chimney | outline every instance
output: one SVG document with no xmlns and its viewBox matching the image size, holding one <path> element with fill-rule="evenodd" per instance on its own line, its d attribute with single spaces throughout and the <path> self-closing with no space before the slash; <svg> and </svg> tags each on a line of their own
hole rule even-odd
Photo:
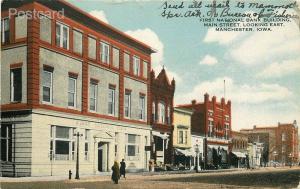
<svg viewBox="0 0 300 189">
<path fill-rule="evenodd" d="M 256 125 L 255 126 L 254 124 L 253 129 L 256 129 Z"/>
<path fill-rule="evenodd" d="M 191 101 L 193 107 L 194 106 L 196 105 L 196 100 L 195 99 Z"/>
<path fill-rule="evenodd" d="M 278 122 L 278 126 L 280 126 L 280 122 Z"/>
<path fill-rule="evenodd" d="M 217 103 L 216 102 L 216 96 L 213 96 L 212 99 L 213 104 Z"/>
</svg>

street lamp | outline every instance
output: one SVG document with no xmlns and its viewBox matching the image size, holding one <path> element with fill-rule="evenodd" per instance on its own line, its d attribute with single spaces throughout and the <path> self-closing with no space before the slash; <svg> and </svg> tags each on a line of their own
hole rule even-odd
<svg viewBox="0 0 300 189">
<path fill-rule="evenodd" d="M 196 144 L 195 153 L 196 151 L 196 172 L 198 173 L 199 172 L 198 168 L 199 162 L 199 154 L 198 156 L 199 152 L 199 146 L 200 145 Z"/>
<path fill-rule="evenodd" d="M 84 135 L 82 134 L 81 134 L 78 132 L 73 135 L 74 136 L 78 137 L 76 138 L 77 142 L 77 146 L 76 161 L 76 172 L 75 179 L 80 179 L 79 176 L 79 137 Z"/>
</svg>

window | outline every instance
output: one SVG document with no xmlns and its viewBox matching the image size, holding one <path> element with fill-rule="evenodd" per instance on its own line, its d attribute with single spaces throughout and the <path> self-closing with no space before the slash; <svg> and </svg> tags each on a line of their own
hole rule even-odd
<svg viewBox="0 0 300 189">
<path fill-rule="evenodd" d="M 0 134 L 1 139 L 1 160 L 4 161 L 12 161 L 12 125 L 1 125 L 1 131 L 0 129 L 1 135 Z"/>
<path fill-rule="evenodd" d="M 183 144 L 183 131 L 181 130 L 179 131 L 177 132 L 179 132 L 178 135 L 178 142 L 179 144 Z"/>
<path fill-rule="evenodd" d="M 127 134 L 127 143 L 126 147 L 127 151 L 127 155 L 129 158 L 132 157 L 137 157 L 139 154 L 139 136 L 137 135 L 131 134 Z"/>
<path fill-rule="evenodd" d="M 144 95 L 140 95 L 139 100 L 139 119 L 141 120 L 145 120 L 145 96 Z"/>
<path fill-rule="evenodd" d="M 42 79 L 43 95 L 43 102 L 47 102 L 52 103 L 52 90 L 53 86 L 52 85 L 53 73 L 49 71 L 44 70 L 43 73 Z"/>
<path fill-rule="evenodd" d="M 110 115 L 114 115 L 115 113 L 115 88 L 111 86 L 109 87 L 108 100 L 108 114 Z"/>
<path fill-rule="evenodd" d="M 208 136 L 211 137 L 213 136 L 213 128 L 214 122 L 210 120 L 208 122 L 209 125 Z"/>
<path fill-rule="evenodd" d="M 125 94 L 125 100 L 124 104 L 125 103 L 124 105 L 125 117 L 129 118 L 131 115 L 131 91 L 127 91 L 126 89 Z"/>
<path fill-rule="evenodd" d="M 102 64 L 103 63 L 109 64 L 109 52 L 110 54 L 109 49 L 109 45 L 103 42 L 101 42 L 100 45 L 101 54 L 100 55 Z"/>
<path fill-rule="evenodd" d="M 60 23 L 56 23 L 56 45 L 63 48 L 68 49 L 69 49 L 69 27 L 67 27 L 67 26 Z"/>
<path fill-rule="evenodd" d="M 161 123 L 165 123 L 165 106 L 164 102 L 160 102 L 158 105 L 159 110 L 158 108 L 159 114 L 159 122 Z"/>
<path fill-rule="evenodd" d="M 3 19 L 2 20 L 1 25 L 2 39 L 2 43 L 8 43 L 10 38 L 10 30 L 9 19 L 7 18 Z"/>
<path fill-rule="evenodd" d="M 82 37 L 82 33 L 78 31 L 74 30 L 73 31 L 73 51 L 77 53 L 82 54 L 82 41 L 83 43 Z"/>
<path fill-rule="evenodd" d="M 178 133 L 178 143 L 181 144 L 187 144 L 187 131 L 183 130 L 179 130 Z"/>
<path fill-rule="evenodd" d="M 70 77 L 69 76 L 68 91 L 68 106 L 71 107 L 76 107 L 76 80 L 77 82 L 76 78 Z"/>
<path fill-rule="evenodd" d="M 50 133 L 51 137 L 50 146 L 50 161 L 53 157 L 54 160 L 70 160 L 70 159 L 74 160 L 75 150 L 75 141 L 73 136 L 74 132 L 75 129 L 73 128 L 58 126 L 51 126 Z"/>
<path fill-rule="evenodd" d="M 115 48 L 113 48 L 113 63 L 114 67 L 117 67 L 118 69 L 119 65 L 119 61 L 120 57 L 119 59 L 120 54 L 119 56 L 120 52 L 119 54 L 119 49 Z"/>
<path fill-rule="evenodd" d="M 286 134 L 284 133 L 282 133 L 282 141 L 286 141 Z"/>
<path fill-rule="evenodd" d="M 84 150 L 85 148 L 84 153 L 84 160 L 89 160 L 89 144 L 90 134 L 90 130 L 86 129 L 85 130 L 85 143 Z"/>
<path fill-rule="evenodd" d="M 156 120 L 156 110 L 155 107 L 156 109 L 155 103 L 154 101 L 152 104 L 152 121 L 155 122 Z"/>
<path fill-rule="evenodd" d="M 21 68 L 17 68 L 15 69 L 11 69 L 11 78 L 10 82 L 11 90 L 11 102 L 20 102 L 22 99 L 22 70 Z"/>
<path fill-rule="evenodd" d="M 130 55 L 128 53 L 124 53 L 124 70 L 127 72 L 131 71 L 130 70 Z"/>
<path fill-rule="evenodd" d="M 166 123 L 169 124 L 171 123 L 170 116 L 170 104 L 167 108 L 167 116 Z"/>
<path fill-rule="evenodd" d="M 139 76 L 140 72 L 140 59 L 139 58 L 134 56 L 133 59 L 134 73 L 134 75 Z"/>
<path fill-rule="evenodd" d="M 90 97 L 90 110 L 92 111 L 96 111 L 97 109 L 97 101 L 98 85 L 95 83 L 90 83 L 90 95 L 89 93 Z"/>
</svg>

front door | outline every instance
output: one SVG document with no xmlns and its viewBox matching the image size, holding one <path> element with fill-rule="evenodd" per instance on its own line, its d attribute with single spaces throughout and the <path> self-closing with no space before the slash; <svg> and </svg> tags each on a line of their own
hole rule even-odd
<svg viewBox="0 0 300 189">
<path fill-rule="evenodd" d="M 104 149 L 103 148 L 105 143 L 101 142 L 99 142 L 98 145 L 98 171 L 103 172 L 104 170 L 104 166 L 103 168 L 104 161 L 103 163 L 104 157 L 103 159 L 104 153 L 103 154 Z"/>
</svg>

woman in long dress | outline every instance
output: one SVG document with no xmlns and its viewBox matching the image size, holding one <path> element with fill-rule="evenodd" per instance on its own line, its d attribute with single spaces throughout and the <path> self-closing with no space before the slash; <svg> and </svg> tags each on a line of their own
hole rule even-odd
<svg viewBox="0 0 300 189">
<path fill-rule="evenodd" d="M 115 184 L 118 184 L 118 181 L 120 177 L 120 169 L 117 161 L 115 161 L 114 164 L 111 169 L 112 169 L 112 175 L 111 179 L 113 180 Z"/>
</svg>

